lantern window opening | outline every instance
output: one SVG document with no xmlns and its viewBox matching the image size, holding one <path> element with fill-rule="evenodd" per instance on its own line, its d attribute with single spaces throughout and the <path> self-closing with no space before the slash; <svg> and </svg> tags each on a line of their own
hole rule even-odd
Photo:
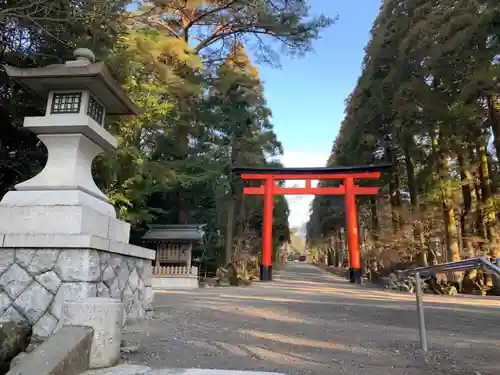
<svg viewBox="0 0 500 375">
<path fill-rule="evenodd" d="M 104 114 L 104 106 L 100 104 L 94 96 L 90 94 L 87 109 L 87 115 L 90 117 L 99 124 L 103 126 Z"/>
<path fill-rule="evenodd" d="M 51 106 L 51 114 L 76 114 L 80 112 L 80 110 L 82 99 L 82 92 L 75 92 L 57 93 L 57 92 L 53 94 Z"/>
</svg>

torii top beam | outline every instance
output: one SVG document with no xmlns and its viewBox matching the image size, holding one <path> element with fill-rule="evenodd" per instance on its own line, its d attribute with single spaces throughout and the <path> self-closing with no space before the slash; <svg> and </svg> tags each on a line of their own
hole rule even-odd
<svg viewBox="0 0 500 375">
<path fill-rule="evenodd" d="M 386 170 L 392 168 L 392 164 L 373 164 L 371 165 L 347 166 L 300 168 L 255 167 L 237 167 L 232 169 L 233 174 L 240 175 L 243 180 L 264 180 L 270 178 L 274 180 L 332 180 L 349 178 L 360 179 L 376 179 L 380 178 L 381 172 Z"/>
</svg>

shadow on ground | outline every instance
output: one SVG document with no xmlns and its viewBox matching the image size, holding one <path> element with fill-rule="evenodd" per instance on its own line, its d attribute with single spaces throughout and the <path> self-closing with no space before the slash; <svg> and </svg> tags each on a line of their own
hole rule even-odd
<svg viewBox="0 0 500 375">
<path fill-rule="evenodd" d="M 500 316 L 500 301 L 481 298 L 472 299 L 434 296 L 424 297 L 431 352 L 426 358 L 419 354 L 414 295 L 395 293 L 353 286 L 346 281 L 308 265 L 293 264 L 278 272 L 274 282 L 256 284 L 250 287 L 200 289 L 193 291 L 172 291 L 155 294 L 155 317 L 138 326 L 129 328 L 126 339 L 140 343 L 138 351 L 129 355 L 127 359 L 133 363 L 145 363 L 153 367 L 188 367 L 272 371 L 294 374 L 339 374 L 398 375 L 410 374 L 491 375 L 500 373 L 500 331 L 496 326 Z"/>
</svg>

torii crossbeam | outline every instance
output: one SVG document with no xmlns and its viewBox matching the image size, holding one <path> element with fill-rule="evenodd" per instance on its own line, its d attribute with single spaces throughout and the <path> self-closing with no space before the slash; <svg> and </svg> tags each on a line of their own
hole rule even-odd
<svg viewBox="0 0 500 375">
<path fill-rule="evenodd" d="M 244 195 L 264 195 L 263 241 L 260 279 L 264 281 L 272 281 L 272 235 L 273 195 L 345 195 L 346 217 L 350 273 L 350 281 L 354 283 L 361 283 L 361 260 L 359 246 L 357 214 L 355 199 L 356 195 L 375 195 L 379 192 L 377 187 L 361 187 L 356 185 L 354 180 L 363 179 L 379 179 L 382 171 L 391 168 L 391 165 L 386 164 L 382 165 L 354 166 L 327 167 L 323 168 L 234 168 L 233 173 L 240 176 L 242 180 L 263 180 L 263 185 L 259 187 L 244 187 Z M 312 187 L 312 180 L 340 180 L 344 183 L 337 187 Z M 288 180 L 305 180 L 305 187 L 284 187 L 276 186 L 275 181 L 285 181 Z"/>
</svg>

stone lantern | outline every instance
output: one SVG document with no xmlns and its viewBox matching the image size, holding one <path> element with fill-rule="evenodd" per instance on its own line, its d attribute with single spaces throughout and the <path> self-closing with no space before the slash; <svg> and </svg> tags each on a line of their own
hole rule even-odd
<svg viewBox="0 0 500 375">
<path fill-rule="evenodd" d="M 27 89 L 46 99 L 45 116 L 25 117 L 23 126 L 37 135 L 47 148 L 48 160 L 43 170 L 36 176 L 15 186 L 15 190 L 8 192 L 0 202 L 0 320 L 27 320 L 33 325 L 34 333 L 42 337 L 50 335 L 61 321 L 63 301 L 92 297 L 109 297 L 122 300 L 127 318 L 134 319 L 144 317 L 152 297 L 151 282 L 151 260 L 155 258 L 155 251 L 129 244 L 130 224 L 117 219 L 115 209 L 93 180 L 91 171 L 92 161 L 100 153 L 111 150 L 117 146 L 117 140 L 104 127 L 106 115 L 133 115 L 138 111 L 113 78 L 103 62 L 95 62 L 94 54 L 89 49 L 78 49 L 74 51 L 75 60 L 39 68 L 18 68 L 5 66 L 7 75 Z"/>
<path fill-rule="evenodd" d="M 77 60 L 40 68 L 23 69 L 6 66 L 7 74 L 21 85 L 47 99 L 45 116 L 26 117 L 23 126 L 36 134 L 48 149 L 48 159 L 45 168 L 36 176 L 15 186 L 16 190 L 8 193 L 0 203 L 4 206 L 29 206 L 78 205 L 90 207 L 96 211 L 109 216 L 116 217 L 115 209 L 108 203 L 108 199 L 99 189 L 92 178 L 91 169 L 92 160 L 99 154 L 116 147 L 117 141 L 103 126 L 106 115 L 131 115 L 137 113 L 137 109 L 114 81 L 103 62 L 95 63 L 95 58 L 92 52 L 86 49 L 77 49 L 74 54 Z M 43 223 L 31 214 L 29 218 L 37 221 L 33 224 L 41 231 L 45 231 Z M 15 224 L 10 217 L 7 227 Z M 22 225 L 26 229 L 26 217 Z M 2 222 L 1 231 L 6 228 Z"/>
</svg>

